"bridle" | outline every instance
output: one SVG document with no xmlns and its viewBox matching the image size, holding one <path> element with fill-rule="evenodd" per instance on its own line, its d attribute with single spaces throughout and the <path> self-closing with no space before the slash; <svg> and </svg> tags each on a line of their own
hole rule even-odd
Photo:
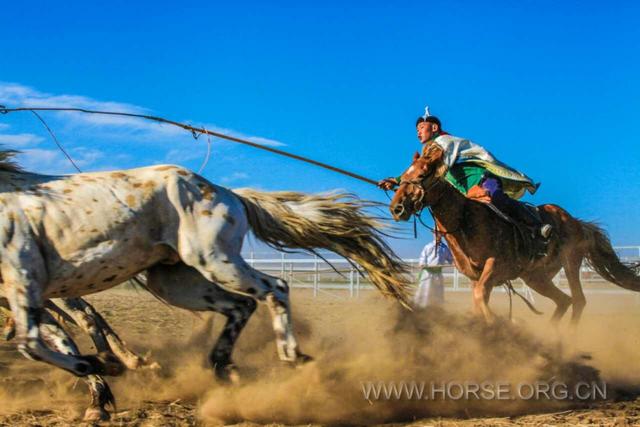
<svg viewBox="0 0 640 427">
<path fill-rule="evenodd" d="M 415 186 L 415 191 L 410 191 L 411 196 L 410 196 L 414 206 L 414 211 L 411 216 L 414 216 L 414 237 L 417 237 L 417 232 L 415 224 L 416 219 L 426 228 L 436 234 L 436 236 L 444 236 L 458 232 L 462 228 L 461 223 L 454 231 L 440 231 L 430 206 L 434 204 L 426 205 L 424 203 L 425 194 L 432 189 L 438 182 L 438 179 L 434 179 L 425 187 L 423 184 L 428 176 L 426 173 L 422 173 L 410 180 L 404 180 L 399 184 L 398 189 L 403 185 L 408 186 L 410 190 Z M 421 215 L 425 208 L 427 208 L 434 221 L 435 227 L 431 227 L 423 221 Z M 403 209 L 402 213 L 404 213 L 404 204 L 401 205 Z M 419 195 L 416 197 L 412 196 L 415 194 Z"/>
</svg>

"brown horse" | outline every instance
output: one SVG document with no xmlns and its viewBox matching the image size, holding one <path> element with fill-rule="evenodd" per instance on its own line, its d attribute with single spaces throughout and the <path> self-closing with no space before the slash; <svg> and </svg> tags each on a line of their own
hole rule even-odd
<svg viewBox="0 0 640 427">
<path fill-rule="evenodd" d="M 402 174 L 401 183 L 391 202 L 390 209 L 395 221 L 406 220 L 426 207 L 430 208 L 437 226 L 448 242 L 457 269 L 473 281 L 473 299 L 476 312 L 483 315 L 489 323 L 495 318 L 488 305 L 492 288 L 519 277 L 532 289 L 554 301 L 557 305 L 551 320 L 556 323 L 572 304 L 572 323 L 577 325 L 586 302 L 580 281 L 579 271 L 584 258 L 606 280 L 633 291 L 640 291 L 640 276 L 619 260 L 605 232 L 595 224 L 579 220 L 557 205 L 547 204 L 539 206 L 540 215 L 545 223 L 552 224 L 554 228 L 545 256 L 536 258 L 530 256 L 531 239 L 528 233 L 523 233 L 513 224 L 500 217 L 485 204 L 468 198 L 443 179 L 446 168 L 442 161 L 443 151 L 433 143 L 422 157 L 416 152 L 412 165 Z M 555 286 L 551 279 L 564 267 L 572 296 L 570 297 Z"/>
</svg>

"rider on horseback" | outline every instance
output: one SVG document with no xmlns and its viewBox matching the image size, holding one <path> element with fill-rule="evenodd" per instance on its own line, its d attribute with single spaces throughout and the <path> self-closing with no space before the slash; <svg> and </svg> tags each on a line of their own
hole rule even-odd
<svg viewBox="0 0 640 427">
<path fill-rule="evenodd" d="M 517 200 L 523 196 L 526 190 L 534 194 L 540 184 L 535 184 L 531 179 L 524 174 L 500 162 L 484 148 L 466 139 L 455 137 L 442 130 L 441 122 L 437 117 L 430 115 L 427 107 L 425 111 L 425 115 L 418 118 L 416 124 L 418 138 L 423 146 L 422 151 L 423 155 L 429 144 L 437 144 L 444 151 L 444 161 L 448 169 L 445 177 L 446 181 L 468 197 L 485 203 L 490 202 L 509 217 L 524 224 L 529 228 L 534 229 L 545 239 L 549 237 L 552 230 L 551 224 L 543 224 L 536 212 Z M 379 181 L 378 186 L 386 190 L 392 189 L 400 184 L 400 177 L 395 178 L 391 177 Z"/>
</svg>

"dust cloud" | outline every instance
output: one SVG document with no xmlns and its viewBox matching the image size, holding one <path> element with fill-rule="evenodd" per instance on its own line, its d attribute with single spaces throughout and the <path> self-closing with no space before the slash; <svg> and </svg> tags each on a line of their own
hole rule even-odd
<svg viewBox="0 0 640 427">
<path fill-rule="evenodd" d="M 163 366 L 159 371 L 143 370 L 128 372 L 122 377 L 108 379 L 119 405 L 113 421 L 126 416 L 136 425 L 141 408 L 145 409 L 146 425 L 164 425 L 173 408 L 190 404 L 193 420 L 213 425 L 245 422 L 295 424 L 358 424 L 401 423 L 431 417 L 496 417 L 556 411 L 590 405 L 593 401 L 519 398 L 512 388 L 519 384 L 562 382 L 570 389 L 579 382 L 606 384 L 608 399 L 637 397 L 640 368 L 637 364 L 640 335 L 639 306 L 631 299 L 623 301 L 600 298 L 590 304 L 578 332 L 564 325 L 555 331 L 546 318 L 534 316 L 516 308 L 516 324 L 506 320 L 504 302 L 499 298 L 491 304 L 503 317 L 490 327 L 466 311 L 470 303 L 460 295 L 451 298 L 446 310 L 410 313 L 372 294 L 354 300 L 332 295 L 314 298 L 303 291 L 295 291 L 293 305 L 296 331 L 302 350 L 316 358 L 313 362 L 293 368 L 278 361 L 267 309 L 260 308 L 244 331 L 233 354 L 242 380 L 236 386 L 216 382 L 205 359 L 225 320 L 219 315 L 196 317 L 180 310 L 168 308 L 143 295 L 100 294 L 92 301 L 135 350 L 148 351 Z M 9 344 L 0 344 L 0 421 L 17 420 L 14 424 L 34 422 L 54 413 L 61 425 L 81 417 L 90 400 L 84 384 L 69 374 L 23 358 Z M 514 399 L 480 398 L 412 398 L 366 399 L 362 387 L 380 382 L 442 384 L 509 384 Z M 89 340 L 76 330 L 75 336 L 85 351 L 90 352 Z M 184 425 L 192 425 L 184 414 Z M 552 310 L 541 303 L 547 314 Z"/>
</svg>

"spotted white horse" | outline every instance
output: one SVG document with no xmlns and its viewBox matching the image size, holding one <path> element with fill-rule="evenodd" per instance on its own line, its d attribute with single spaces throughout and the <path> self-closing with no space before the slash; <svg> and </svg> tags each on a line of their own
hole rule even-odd
<svg viewBox="0 0 640 427">
<path fill-rule="evenodd" d="M 292 192 L 265 193 L 247 189 L 232 191 L 215 185 L 183 168 L 167 165 L 113 172 L 91 173 L 66 176 L 48 176 L 24 172 L 11 162 L 11 152 L 3 152 L 0 165 L 0 271 L 5 293 L 14 316 L 18 349 L 27 357 L 54 365 L 99 384 L 85 419 L 105 419 L 110 416 L 104 407 L 113 401 L 112 393 L 100 375 L 121 373 L 109 360 L 96 355 L 80 355 L 74 343 L 54 318 L 44 308 L 45 301 L 52 298 L 73 298 L 107 289 L 146 270 L 148 289 L 170 304 L 193 310 L 219 311 L 229 318 L 209 357 L 217 375 L 224 380 L 236 376 L 231 357 L 234 343 L 259 301 L 266 302 L 272 315 L 278 353 L 282 360 L 293 363 L 309 359 L 299 349 L 292 330 L 287 282 L 255 270 L 244 261 L 240 254 L 244 236 L 250 229 L 260 239 L 277 248 L 326 249 L 336 252 L 359 266 L 382 292 L 405 302 L 408 286 L 406 268 L 386 245 L 379 232 L 380 223 L 362 211 L 371 204 L 345 194 L 309 195 Z"/>
</svg>

